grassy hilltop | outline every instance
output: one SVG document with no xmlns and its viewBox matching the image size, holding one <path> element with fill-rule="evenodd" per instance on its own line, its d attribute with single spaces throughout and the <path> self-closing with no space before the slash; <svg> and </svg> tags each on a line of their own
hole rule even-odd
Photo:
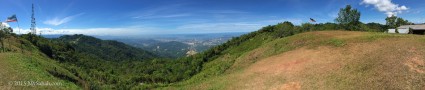
<svg viewBox="0 0 425 90">
<path fill-rule="evenodd" d="M 186 81 L 170 85 L 160 89 L 226 89 L 230 90 L 239 89 L 279 89 L 277 90 L 286 89 L 425 89 L 425 56 L 425 37 L 418 35 L 409 35 L 391 34 L 368 32 L 346 31 L 317 31 L 298 34 L 290 37 L 269 40 L 257 37 L 243 43 L 236 47 L 232 47 L 226 50 L 226 54 L 221 55 L 217 59 L 205 64 L 204 69 L 198 74 Z M 252 49 L 249 47 L 256 47 Z"/>
</svg>

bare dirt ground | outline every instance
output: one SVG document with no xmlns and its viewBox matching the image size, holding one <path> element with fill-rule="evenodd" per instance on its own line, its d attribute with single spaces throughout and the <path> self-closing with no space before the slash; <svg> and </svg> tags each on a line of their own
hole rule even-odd
<svg viewBox="0 0 425 90">
<path fill-rule="evenodd" d="M 278 90 L 285 89 L 299 89 L 303 86 L 301 81 L 303 77 L 299 77 L 306 74 L 303 73 L 311 70 L 315 70 L 315 72 L 322 72 L 330 71 L 334 69 L 337 69 L 341 67 L 341 63 L 335 62 L 339 58 L 335 56 L 341 53 L 336 52 L 332 52 L 332 50 L 326 47 L 321 47 L 317 50 L 301 49 L 295 50 L 268 58 L 262 60 L 254 64 L 249 67 L 242 73 L 240 75 L 241 78 L 245 78 L 246 81 L 238 83 L 240 88 L 257 90 L 262 89 L 274 89 Z M 283 81 L 280 82 L 274 82 L 279 79 Z M 275 78 L 279 76 L 281 78 Z M 315 73 L 320 74 L 322 73 Z"/>
</svg>

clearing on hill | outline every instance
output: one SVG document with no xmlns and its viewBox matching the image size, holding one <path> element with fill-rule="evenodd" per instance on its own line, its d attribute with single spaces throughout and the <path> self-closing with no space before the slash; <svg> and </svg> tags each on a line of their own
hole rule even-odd
<svg viewBox="0 0 425 90">
<path fill-rule="evenodd" d="M 299 34 L 285 38 L 277 39 L 262 45 L 258 48 L 246 53 L 235 59 L 231 67 L 227 69 L 223 74 L 206 78 L 205 80 L 195 80 L 191 79 L 186 82 L 179 83 L 162 89 L 208 89 L 247 90 L 261 90 L 265 89 L 278 90 L 320 89 L 380 89 L 425 89 L 425 37 L 421 35 L 407 35 L 364 32 L 340 31 L 319 31 L 317 32 L 310 32 Z M 280 52 L 275 54 L 268 54 L 271 52 Z M 285 50 L 279 50 L 277 49 L 288 48 Z M 265 58 L 264 54 L 270 55 Z M 294 46 L 294 48 L 289 48 L 289 46 Z M 221 57 L 226 57 L 226 54 Z"/>
</svg>

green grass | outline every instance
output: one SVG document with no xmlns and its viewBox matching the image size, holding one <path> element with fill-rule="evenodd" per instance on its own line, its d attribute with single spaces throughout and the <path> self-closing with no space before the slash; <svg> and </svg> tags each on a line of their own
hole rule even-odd
<svg viewBox="0 0 425 90">
<path fill-rule="evenodd" d="M 79 78 L 69 71 L 61 66 L 61 64 L 56 61 L 51 59 L 36 49 L 38 48 L 34 46 L 29 42 L 21 38 L 9 37 L 6 43 L 7 48 L 11 50 L 7 52 L 0 52 L 0 88 L 5 89 L 27 89 L 50 90 L 78 90 L 82 89 L 80 85 L 75 84 L 75 81 L 79 79 Z M 19 82 L 46 83 L 55 84 L 57 85 L 27 85 L 29 84 L 23 85 L 18 85 L 12 84 L 15 82 L 16 84 Z M 23 45 L 20 44 L 19 40 L 23 40 Z M 74 82 L 71 81 L 74 80 Z"/>
<path fill-rule="evenodd" d="M 326 44 L 330 44 L 334 46 L 339 47 L 346 45 L 345 41 L 344 41 L 340 39 L 333 38 L 331 39 L 330 40 L 325 42 Z"/>
<path fill-rule="evenodd" d="M 61 90 L 65 89 L 70 90 L 76 90 L 81 89 L 81 88 L 72 82 L 67 81 L 56 77 L 50 74 L 47 70 L 56 68 L 56 70 L 60 73 L 66 74 L 70 76 L 74 76 L 72 74 L 68 72 L 64 69 L 56 65 L 58 65 L 58 64 L 46 58 L 41 57 L 37 55 L 34 55 L 33 57 L 21 54 L 22 53 L 0 53 L 3 58 L 4 58 L 1 62 L 2 72 L 1 76 L 2 76 L 1 80 L 3 83 L 7 83 L 7 85 L 3 84 L 2 88 L 3 87 L 5 87 L 13 89 L 40 89 L 57 90 L 57 89 Z M 45 86 L 41 85 L 31 85 L 27 86 L 23 85 L 9 85 L 9 83 L 14 82 L 16 81 L 24 81 L 42 82 L 59 83 L 60 85 Z"/>
</svg>

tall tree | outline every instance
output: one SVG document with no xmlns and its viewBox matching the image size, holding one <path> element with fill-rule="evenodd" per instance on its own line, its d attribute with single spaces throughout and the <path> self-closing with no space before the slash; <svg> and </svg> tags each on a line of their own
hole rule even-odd
<svg viewBox="0 0 425 90">
<path fill-rule="evenodd" d="M 386 20 L 386 25 L 390 28 L 394 28 L 398 27 L 396 23 L 396 21 L 398 17 L 397 17 L 393 15 L 394 16 L 388 17 L 384 20 Z"/>
<path fill-rule="evenodd" d="M 411 23 L 407 20 L 404 19 L 400 17 L 398 17 L 396 21 L 396 25 L 397 27 L 403 25 L 410 25 Z"/>
<path fill-rule="evenodd" d="M 350 30 L 358 30 L 359 28 L 358 29 L 360 22 L 360 18 L 361 14 L 360 13 L 357 9 L 354 9 L 350 6 L 352 5 L 348 5 L 344 8 L 341 8 L 338 14 L 338 16 L 335 20 L 338 24 L 342 25 L 345 29 Z"/>
</svg>

